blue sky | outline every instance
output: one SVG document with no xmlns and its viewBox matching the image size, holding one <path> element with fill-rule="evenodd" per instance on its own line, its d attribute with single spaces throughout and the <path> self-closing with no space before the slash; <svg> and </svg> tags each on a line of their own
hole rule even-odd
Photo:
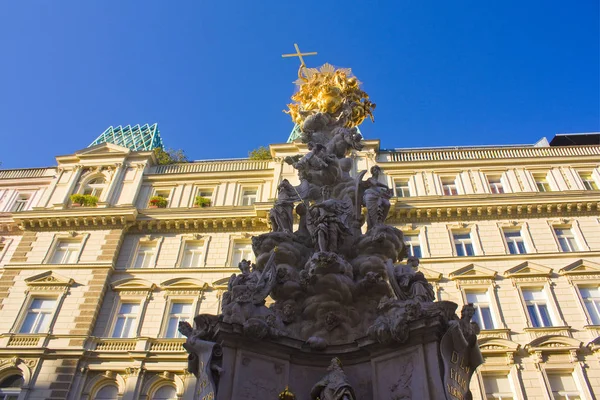
<svg viewBox="0 0 600 400">
<path fill-rule="evenodd" d="M 599 1 L 438 1 L 416 0 L 364 1 L 198 1 L 25 1 L 0 2 L 0 108 L 2 169 L 54 165 L 54 157 L 84 148 L 110 125 L 157 122 L 166 146 L 184 149 L 191 159 L 246 157 L 249 149 L 286 140 L 293 126 L 287 114 L 281 113 L 293 92 L 298 60 L 281 58 L 281 54 L 292 52 L 295 41 L 303 51 L 318 51 L 319 55 L 305 59 L 310 67 L 329 62 L 337 66 L 351 67 L 377 106 L 375 123 L 365 122 L 360 128 L 367 139 L 379 138 L 383 148 L 482 144 L 533 143 L 543 136 L 550 138 L 556 133 L 600 131 Z"/>
</svg>

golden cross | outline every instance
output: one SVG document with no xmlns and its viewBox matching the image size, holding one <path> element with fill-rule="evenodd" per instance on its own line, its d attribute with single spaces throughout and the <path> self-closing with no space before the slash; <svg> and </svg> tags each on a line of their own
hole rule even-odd
<svg viewBox="0 0 600 400">
<path fill-rule="evenodd" d="M 317 52 L 301 53 L 299 48 L 297 44 L 294 44 L 296 51 L 296 53 L 287 54 L 283 54 L 282 56 L 283 58 L 290 57 L 299 57 L 299 58 L 301 62 L 301 68 L 306 66 L 303 59 L 303 56 L 306 56 L 317 55 Z"/>
</svg>

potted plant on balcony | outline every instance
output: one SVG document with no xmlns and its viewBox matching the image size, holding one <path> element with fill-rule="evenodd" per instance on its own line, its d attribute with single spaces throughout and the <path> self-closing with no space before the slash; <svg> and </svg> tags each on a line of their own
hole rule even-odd
<svg viewBox="0 0 600 400">
<path fill-rule="evenodd" d="M 149 201 L 149 208 L 164 208 L 168 205 L 168 201 L 165 197 L 161 196 L 152 196 Z"/>
<path fill-rule="evenodd" d="M 200 196 L 196 196 L 195 199 L 194 203 L 194 207 L 209 207 L 211 204 L 211 200 L 208 198 Z"/>
<path fill-rule="evenodd" d="M 84 205 L 85 205 L 85 199 L 86 201 L 85 195 L 79 194 L 72 194 L 70 197 L 70 199 L 72 203 L 72 207 L 80 207 Z"/>
<path fill-rule="evenodd" d="M 84 195 L 84 205 L 88 207 L 96 207 L 97 205 L 98 200 L 99 200 L 97 196 L 91 195 Z"/>
</svg>

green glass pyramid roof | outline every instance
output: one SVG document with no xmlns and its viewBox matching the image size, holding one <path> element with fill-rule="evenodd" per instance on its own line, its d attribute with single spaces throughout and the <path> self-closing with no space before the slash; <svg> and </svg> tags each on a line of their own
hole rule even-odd
<svg viewBox="0 0 600 400">
<path fill-rule="evenodd" d="M 139 124 L 134 126 L 129 125 L 125 126 L 110 127 L 106 130 L 87 147 L 89 147 L 104 143 L 110 143 L 129 148 L 134 151 L 150 151 L 158 147 L 163 148 L 162 140 L 156 123 L 152 125 L 145 124 L 140 126 Z"/>
<path fill-rule="evenodd" d="M 287 143 L 290 143 L 300 139 L 302 134 L 302 131 L 299 124 L 295 124 L 293 129 L 289 137 L 288 138 Z M 357 126 L 357 132 L 360 133 L 362 132 L 360 130 Z"/>
</svg>

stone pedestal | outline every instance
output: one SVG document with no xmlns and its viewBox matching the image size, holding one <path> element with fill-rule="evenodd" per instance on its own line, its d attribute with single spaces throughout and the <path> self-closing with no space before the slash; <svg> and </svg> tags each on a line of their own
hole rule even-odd
<svg viewBox="0 0 600 400">
<path fill-rule="evenodd" d="M 329 346 L 323 351 L 314 351 L 301 341 L 285 338 L 256 341 L 244 337 L 239 326 L 219 323 L 216 342 L 220 344 L 223 352 L 222 363 L 223 372 L 218 383 L 216 400 L 276 400 L 279 393 L 288 386 L 298 400 L 309 400 L 311 388 L 327 373 L 327 368 L 332 358 L 337 357 L 342 361 L 344 371 L 359 400 L 420 399 L 445 400 L 442 360 L 440 354 L 440 339 L 444 331 L 441 321 L 437 318 L 426 318 L 411 322 L 409 339 L 403 344 L 393 343 L 389 345 L 383 345 L 367 338 L 353 343 Z"/>
</svg>

